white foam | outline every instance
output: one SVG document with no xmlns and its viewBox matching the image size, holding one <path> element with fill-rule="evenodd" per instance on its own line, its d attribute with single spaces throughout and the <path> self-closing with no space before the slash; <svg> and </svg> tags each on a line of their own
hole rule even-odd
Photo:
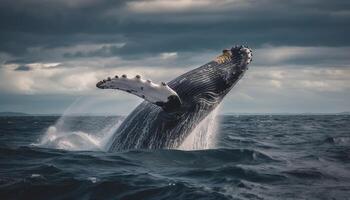
<svg viewBox="0 0 350 200">
<path fill-rule="evenodd" d="M 39 174 L 31 174 L 31 178 L 38 178 L 42 176 Z"/>
<path fill-rule="evenodd" d="M 95 183 L 99 180 L 95 177 L 88 177 L 87 179 L 93 183 Z"/>
</svg>

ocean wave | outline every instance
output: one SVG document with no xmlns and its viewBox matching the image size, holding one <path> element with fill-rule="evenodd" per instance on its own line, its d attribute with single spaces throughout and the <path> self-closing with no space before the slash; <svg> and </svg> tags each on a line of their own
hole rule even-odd
<svg viewBox="0 0 350 200">
<path fill-rule="evenodd" d="M 327 137 L 324 141 L 324 142 L 336 145 L 350 145 L 350 137 Z"/>
<path fill-rule="evenodd" d="M 336 178 L 332 178 L 334 177 L 327 174 L 325 174 L 321 171 L 317 169 L 308 168 L 306 169 L 300 168 L 302 169 L 295 169 L 282 172 L 284 173 L 293 176 L 297 178 L 309 180 L 312 179 L 323 179 L 323 178 L 327 179 L 329 178 L 334 179 Z"/>
<path fill-rule="evenodd" d="M 64 119 L 66 123 L 56 123 L 58 117 L 43 117 L 5 118 L 0 129 L 0 199 L 7 199 L 95 199 L 262 199 L 347 199 L 350 195 L 350 154 L 348 130 L 350 125 L 348 116 L 252 116 L 226 117 L 220 122 L 217 136 L 218 142 L 214 149 L 187 151 L 173 149 L 153 150 L 132 150 L 120 152 L 107 152 L 99 149 L 89 148 L 92 142 L 84 134 L 101 139 L 119 119 L 114 117 L 82 117 L 71 119 Z M 33 145 L 44 141 L 41 136 L 46 136 L 49 126 L 53 126 L 57 129 L 51 133 L 56 137 L 44 145 Z M 56 148 L 60 141 L 70 140 L 73 145 Z"/>
</svg>

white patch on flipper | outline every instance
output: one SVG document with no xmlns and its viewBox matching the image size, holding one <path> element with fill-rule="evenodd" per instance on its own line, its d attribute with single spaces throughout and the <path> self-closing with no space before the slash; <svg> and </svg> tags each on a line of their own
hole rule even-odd
<svg viewBox="0 0 350 200">
<path fill-rule="evenodd" d="M 149 80 L 144 80 L 138 75 L 132 78 L 129 78 L 125 75 L 120 77 L 116 76 L 113 78 L 108 78 L 105 80 L 98 82 L 96 86 L 102 89 L 115 89 L 122 90 L 140 97 L 152 103 L 160 102 L 164 102 L 164 103 L 168 102 L 168 97 L 173 95 L 178 97 L 177 93 L 172 89 L 165 83 L 158 84 L 154 83 Z"/>
</svg>

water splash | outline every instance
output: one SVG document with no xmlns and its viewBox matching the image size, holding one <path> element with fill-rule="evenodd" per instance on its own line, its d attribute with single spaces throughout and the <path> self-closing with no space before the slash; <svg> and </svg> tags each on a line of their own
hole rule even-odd
<svg viewBox="0 0 350 200">
<path fill-rule="evenodd" d="M 96 106 L 96 99 L 79 98 L 71 105 L 57 121 L 55 124 L 49 127 L 39 141 L 39 142 L 33 145 L 41 147 L 67 150 L 74 151 L 108 151 L 112 143 L 112 137 L 124 119 L 120 117 L 96 116 L 82 116 L 78 113 L 83 113 Z M 178 149 L 183 150 L 198 150 L 215 148 L 218 123 L 218 108 L 217 108 L 203 120 L 185 140 Z M 142 132 L 146 133 L 148 125 Z M 130 148 L 138 148 L 138 144 Z M 138 138 L 133 138 L 132 141 L 134 141 Z M 128 141 L 128 139 L 121 141 L 124 142 Z M 129 137 L 133 137 L 131 134 Z"/>
<path fill-rule="evenodd" d="M 33 145 L 48 148 L 61 149 L 73 151 L 107 151 L 109 147 L 109 141 L 119 126 L 122 120 L 115 122 L 113 126 L 106 125 L 106 128 L 96 132 L 94 131 L 89 132 L 81 131 L 64 131 L 65 127 L 61 127 L 56 124 L 49 127 L 44 135 L 41 139 L 39 143 Z"/>
<path fill-rule="evenodd" d="M 79 98 L 71 105 L 57 121 L 54 125 L 50 126 L 41 138 L 39 142 L 33 145 L 41 147 L 67 150 L 74 151 L 107 151 L 109 148 L 109 141 L 121 123 L 123 119 L 119 117 L 78 116 L 77 113 L 88 110 L 95 104 L 95 99 L 85 99 Z"/>
<path fill-rule="evenodd" d="M 219 114 L 219 108 L 217 108 L 213 111 L 203 120 L 201 122 L 192 132 L 185 140 L 180 146 L 178 149 L 183 150 L 195 150 L 210 149 L 215 148 L 217 140 L 218 127 L 219 121 L 218 112 Z"/>
</svg>

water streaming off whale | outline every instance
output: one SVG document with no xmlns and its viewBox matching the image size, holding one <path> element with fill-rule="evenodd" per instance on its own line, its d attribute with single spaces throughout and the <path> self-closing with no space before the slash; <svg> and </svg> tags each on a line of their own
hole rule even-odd
<svg viewBox="0 0 350 200">
<path fill-rule="evenodd" d="M 39 142 L 33 144 L 40 147 L 41 147 L 74 151 L 107 151 L 111 143 L 111 139 L 113 135 L 123 121 L 123 117 L 119 118 L 97 117 L 86 116 L 82 118 L 74 117 L 74 114 L 82 110 L 89 110 L 91 106 L 95 106 L 94 99 L 87 99 L 80 98 L 70 106 L 56 122 L 47 128 L 46 132 L 40 138 Z M 218 109 L 216 109 L 201 122 L 184 141 L 182 145 L 180 145 L 179 149 L 184 150 L 195 150 L 215 148 L 215 144 L 217 129 L 217 124 L 218 116 L 217 118 Z M 131 134 L 126 140 L 119 142 L 135 144 L 134 140 L 142 141 L 147 136 L 148 130 L 144 128 L 140 138 L 133 138 Z M 158 141 L 152 141 L 155 143 Z"/>
<path fill-rule="evenodd" d="M 220 108 L 216 108 L 212 113 L 207 116 L 191 133 L 184 141 L 180 146 L 179 149 L 184 150 L 195 150 L 208 149 L 212 149 L 216 147 L 216 145 L 215 147 L 217 141 L 219 117 L 218 115 Z"/>
</svg>

